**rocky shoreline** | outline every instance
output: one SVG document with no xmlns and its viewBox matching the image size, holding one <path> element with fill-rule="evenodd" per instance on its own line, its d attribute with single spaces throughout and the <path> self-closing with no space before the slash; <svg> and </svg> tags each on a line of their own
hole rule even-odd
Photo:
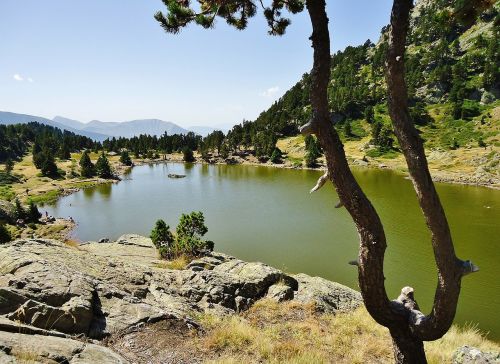
<svg viewBox="0 0 500 364">
<path fill-rule="evenodd" d="M 0 362 L 13 363 L 28 356 L 35 362 L 102 363 L 126 363 L 127 359 L 106 347 L 103 341 L 157 322 L 172 322 L 195 330 L 201 327 L 196 318 L 198 314 L 229 315 L 244 311 L 263 298 L 281 301 L 291 300 L 301 303 L 314 305 L 318 311 L 332 313 L 352 310 L 363 304 L 359 293 L 343 285 L 303 274 L 290 275 L 262 263 L 249 263 L 221 253 L 214 253 L 191 262 L 184 270 L 173 270 L 164 268 L 150 239 L 136 235 L 124 235 L 115 242 L 103 243 L 89 242 L 79 246 L 69 245 L 56 240 L 40 239 L 20 239 L 0 246 Z"/>
</svg>

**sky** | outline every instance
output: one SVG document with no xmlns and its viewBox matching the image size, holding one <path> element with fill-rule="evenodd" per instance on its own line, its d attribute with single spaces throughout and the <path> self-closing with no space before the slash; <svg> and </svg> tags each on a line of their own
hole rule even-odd
<svg viewBox="0 0 500 364">
<path fill-rule="evenodd" d="M 153 17 L 155 12 L 164 8 L 161 0 L 0 0 L 0 110 L 28 114 L 50 118 L 59 115 L 85 122 L 92 120 L 117 121 L 152 118 L 174 122 L 183 127 L 198 125 L 217 127 L 235 125 L 244 119 L 253 120 L 299 80 L 303 74 L 311 69 L 313 52 L 309 41 L 311 27 L 307 12 L 291 16 L 292 23 L 283 37 L 274 37 L 267 34 L 267 25 L 261 12 L 251 19 L 247 30 L 239 31 L 229 27 L 219 18 L 214 29 L 207 30 L 191 25 L 176 35 L 166 34 Z M 389 22 L 391 0 L 327 0 L 327 10 L 330 21 L 330 33 L 333 51 L 341 50 L 350 45 L 360 45 L 370 38 L 374 43 L 378 40 L 381 28 Z"/>
</svg>

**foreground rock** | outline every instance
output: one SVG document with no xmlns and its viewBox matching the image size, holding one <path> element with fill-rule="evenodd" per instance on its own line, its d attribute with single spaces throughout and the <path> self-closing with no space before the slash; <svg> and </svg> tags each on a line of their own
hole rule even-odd
<svg viewBox="0 0 500 364">
<path fill-rule="evenodd" d="M 55 363 L 69 363 L 73 364 L 82 363 L 101 363 L 118 364 L 127 363 L 127 361 L 117 354 L 105 347 L 98 345 L 81 341 L 63 338 L 49 336 L 31 335 L 16 333 L 9 333 L 0 331 L 0 363 L 37 363 L 37 362 L 50 364 Z"/>
<path fill-rule="evenodd" d="M 463 346 L 456 351 L 453 357 L 453 364 L 500 364 L 500 353 L 483 352 L 476 348 L 467 346 Z"/>
<path fill-rule="evenodd" d="M 58 354 L 49 350 L 49 354 L 64 357 L 63 362 L 75 362 L 91 349 L 80 350 L 82 343 L 73 337 L 101 340 L 111 335 L 131 331 L 143 325 L 170 319 L 194 328 L 198 324 L 191 318 L 200 313 L 229 314 L 245 310 L 260 298 L 269 297 L 280 301 L 293 299 L 303 303 L 315 303 L 319 310 L 332 313 L 354 309 L 361 304 L 360 294 L 350 288 L 318 278 L 302 274 L 291 276 L 262 263 L 248 263 L 224 254 L 216 253 L 191 262 L 185 270 L 164 269 L 151 240 L 137 235 L 126 235 L 114 242 L 91 242 L 75 247 L 54 240 L 34 239 L 17 240 L 0 247 L 0 330 L 5 331 L 0 338 L 0 347 L 13 348 L 3 351 L 3 355 L 17 352 L 9 342 L 20 342 L 28 346 L 44 340 L 44 335 L 56 336 L 66 352 Z M 30 334 L 30 340 L 15 337 L 19 332 Z M 108 355 L 108 352 L 98 352 L 94 355 Z M 109 361 L 123 360 L 117 356 Z"/>
</svg>

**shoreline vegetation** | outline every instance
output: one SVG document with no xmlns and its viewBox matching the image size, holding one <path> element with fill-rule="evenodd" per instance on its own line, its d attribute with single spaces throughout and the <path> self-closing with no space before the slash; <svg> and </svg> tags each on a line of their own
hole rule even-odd
<svg viewBox="0 0 500 364">
<path fill-rule="evenodd" d="M 104 184 L 117 183 L 135 166 L 168 162 L 185 163 L 185 155 L 181 152 L 166 154 L 150 153 L 159 158 L 139 158 L 130 155 L 129 165 L 122 164 L 119 153 L 107 152 L 106 155 L 113 172 L 113 178 L 90 177 L 85 179 L 74 172 L 79 168 L 78 163 L 83 153 L 71 153 L 69 160 L 57 160 L 57 166 L 62 175 L 58 179 L 41 175 L 34 164 L 32 154 L 25 155 L 21 160 L 13 164 L 11 174 L 15 180 L 0 186 L 0 200 L 14 201 L 16 197 L 25 203 L 32 202 L 37 205 L 53 204 L 60 198 L 82 190 Z M 451 183 L 500 189 L 500 178 L 497 164 L 500 159 L 500 154 L 496 146 L 462 148 L 458 150 L 443 150 L 435 149 L 427 152 L 430 168 L 434 181 L 444 183 Z M 238 150 L 223 156 L 216 151 L 203 155 L 196 151 L 192 153 L 191 163 L 263 166 L 276 168 L 322 170 L 325 164 L 324 156 L 318 157 L 314 167 L 307 167 L 306 162 L 307 155 L 305 139 L 302 135 L 278 140 L 276 146 L 282 153 L 274 162 L 257 158 L 253 150 Z M 408 179 L 408 174 L 405 161 L 401 154 L 368 157 L 365 149 L 369 144 L 369 137 L 344 142 L 347 156 L 352 168 L 390 169 Z M 72 241 L 71 235 L 76 223 L 69 217 L 58 217 L 56 221 L 46 223 L 40 228 L 33 229 L 33 225 L 22 227 L 12 225 L 8 228 L 13 238 L 39 237 L 54 238 Z M 100 153 L 88 153 L 93 164 L 98 160 Z M 492 164 L 492 169 L 485 168 L 484 164 Z"/>
</svg>

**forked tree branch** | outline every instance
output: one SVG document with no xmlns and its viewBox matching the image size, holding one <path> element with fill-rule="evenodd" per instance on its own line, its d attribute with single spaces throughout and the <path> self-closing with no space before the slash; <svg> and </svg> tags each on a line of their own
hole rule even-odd
<svg viewBox="0 0 500 364">
<path fill-rule="evenodd" d="M 306 5 L 313 27 L 312 41 L 314 50 L 314 61 L 311 73 L 311 93 L 312 119 L 300 129 L 303 134 L 316 134 L 325 153 L 327 164 L 327 172 L 318 182 L 317 187 L 321 186 L 325 176 L 329 177 L 336 189 L 341 201 L 354 220 L 360 237 L 360 248 L 358 262 L 358 272 L 359 284 L 366 308 L 376 321 L 392 330 L 407 326 L 419 340 L 434 340 L 441 337 L 449 328 L 454 318 L 459 294 L 461 277 L 465 274 L 478 269 L 471 263 L 463 262 L 456 257 L 447 220 L 429 172 L 422 141 L 419 137 L 409 115 L 406 88 L 404 77 L 404 52 L 410 11 L 412 7 L 412 0 L 395 0 L 392 13 L 387 68 L 388 99 L 389 109 L 395 132 L 405 156 L 418 198 L 419 202 L 432 235 L 432 243 L 438 270 L 438 285 L 431 315 L 425 316 L 420 312 L 413 298 L 413 290 L 411 290 L 411 299 L 389 301 L 385 289 L 383 269 L 386 240 L 384 231 L 378 215 L 351 173 L 340 138 L 331 124 L 326 90 L 330 73 L 330 43 L 328 34 L 328 18 L 326 13 L 324 0 L 307 0 Z"/>
</svg>

